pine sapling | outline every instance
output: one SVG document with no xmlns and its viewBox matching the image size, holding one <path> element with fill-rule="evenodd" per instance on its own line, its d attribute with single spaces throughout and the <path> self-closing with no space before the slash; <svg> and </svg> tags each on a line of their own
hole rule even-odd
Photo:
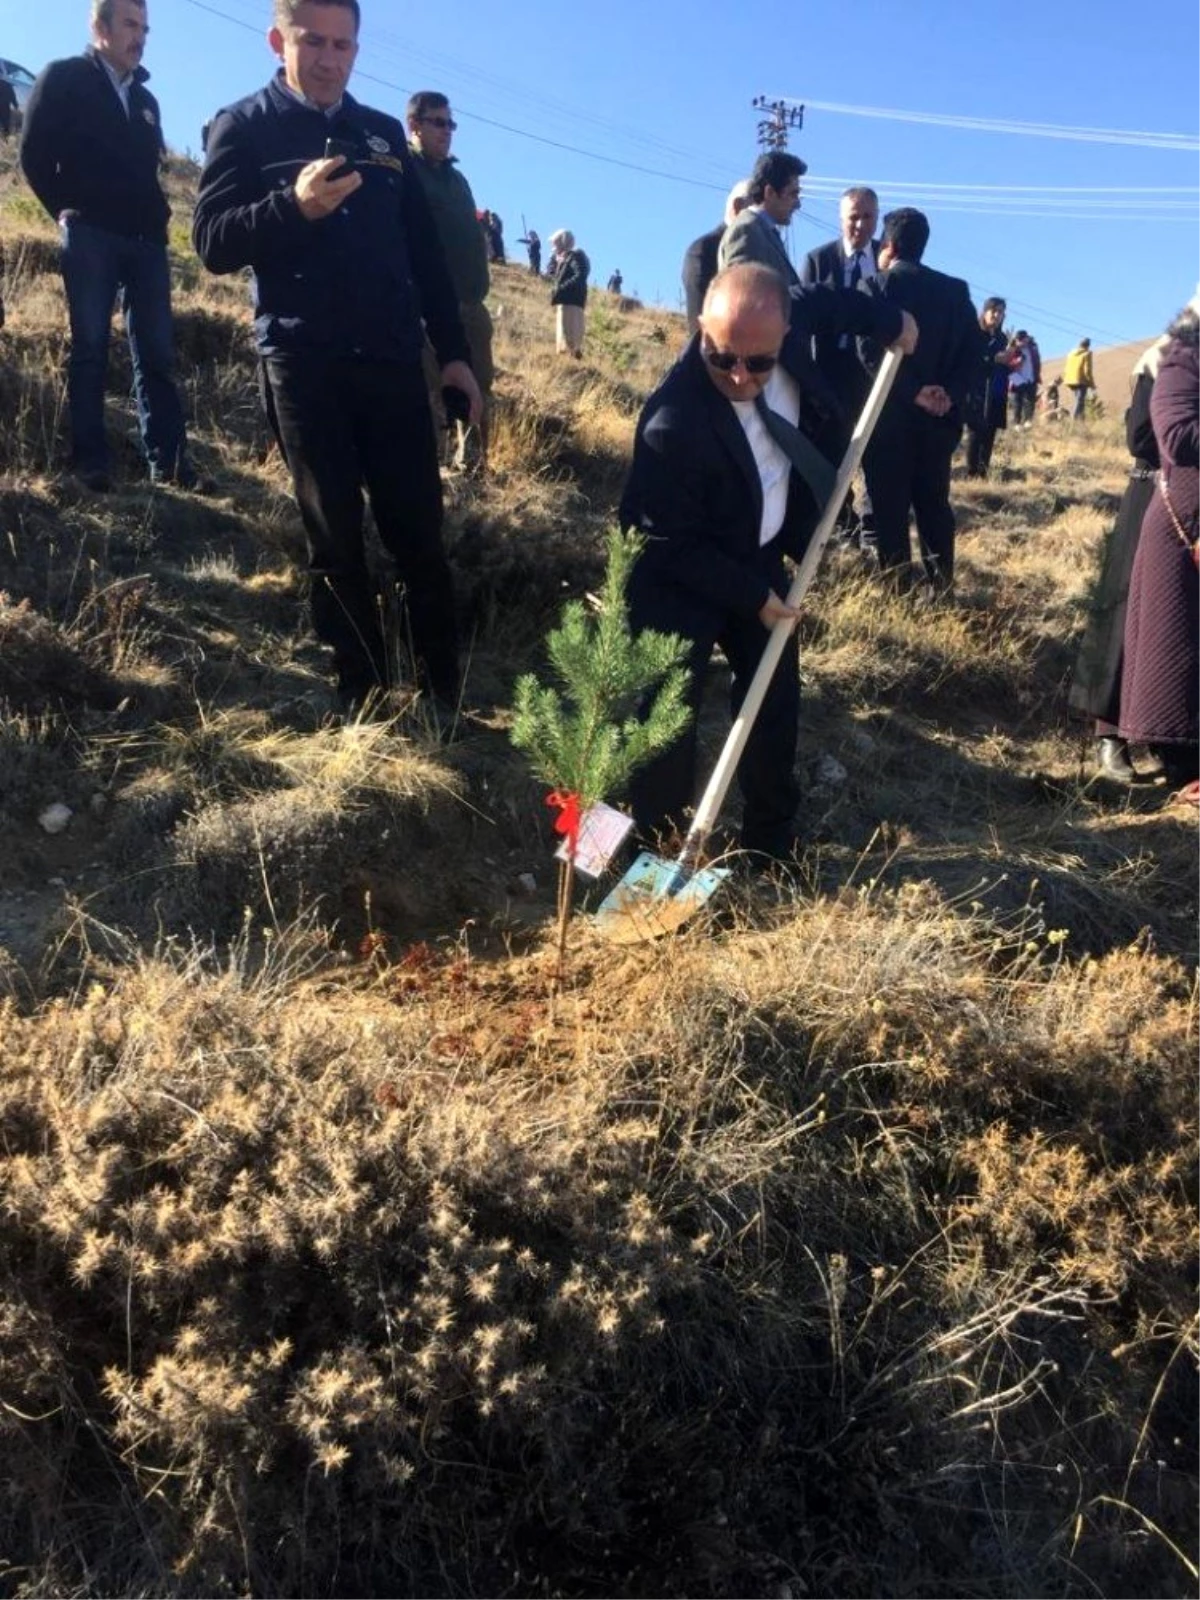
<svg viewBox="0 0 1200 1600">
<path fill-rule="evenodd" d="M 608 535 L 606 573 L 597 613 L 575 599 L 565 606 L 559 627 L 547 636 L 546 649 L 555 684 L 542 684 L 534 674 L 524 674 L 516 683 L 511 741 L 528 755 L 535 774 L 552 786 L 550 802 L 560 808 L 558 827 L 567 844 L 559 871 L 557 907 L 557 971 L 562 976 L 572 902 L 579 823 L 588 808 L 612 796 L 644 762 L 673 743 L 685 730 L 690 714 L 686 701 L 686 643 L 676 636 L 646 630 L 635 636 L 630 631 L 626 598 L 627 581 L 643 541 L 614 527 Z"/>
</svg>

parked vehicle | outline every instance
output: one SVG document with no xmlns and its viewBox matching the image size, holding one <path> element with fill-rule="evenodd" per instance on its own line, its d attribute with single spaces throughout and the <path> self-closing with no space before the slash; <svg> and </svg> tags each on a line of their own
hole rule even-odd
<svg viewBox="0 0 1200 1600">
<path fill-rule="evenodd" d="M 0 78 L 11 85 L 15 93 L 17 108 L 17 127 L 19 125 L 35 81 L 35 75 L 27 69 L 12 61 L 0 57 Z"/>
</svg>

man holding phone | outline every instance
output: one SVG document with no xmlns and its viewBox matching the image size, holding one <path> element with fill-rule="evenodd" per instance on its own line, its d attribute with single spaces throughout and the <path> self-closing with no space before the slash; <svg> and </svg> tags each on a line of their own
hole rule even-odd
<svg viewBox="0 0 1200 1600">
<path fill-rule="evenodd" d="M 205 266 L 217 273 L 254 269 L 255 325 L 266 410 L 290 471 L 307 538 L 313 629 L 333 649 L 339 692 L 349 713 L 397 679 L 396 647 L 409 648 L 420 686 L 451 710 L 459 697 L 459 664 L 452 584 L 441 538 L 441 487 L 422 365 L 423 319 L 440 364 L 443 385 L 463 392 L 471 421 L 478 423 L 483 408 L 446 263 L 399 121 L 356 102 L 346 91 L 358 48 L 359 0 L 275 0 L 274 23 L 267 38 L 282 67 L 266 88 L 217 114 L 211 124 L 194 220 L 193 243 Z M 363 552 L 364 487 L 383 543 L 395 562 L 404 600 L 401 638 L 387 638 Z"/>
</svg>

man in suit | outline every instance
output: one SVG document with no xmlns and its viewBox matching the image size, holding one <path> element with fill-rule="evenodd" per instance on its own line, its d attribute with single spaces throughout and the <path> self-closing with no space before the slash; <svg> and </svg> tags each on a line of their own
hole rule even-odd
<svg viewBox="0 0 1200 1600">
<path fill-rule="evenodd" d="M 839 211 L 841 236 L 807 253 L 799 273 L 803 285 L 824 284 L 832 287 L 855 289 L 861 281 L 874 279 L 878 274 L 878 248 L 873 238 L 880 210 L 876 192 L 868 187 L 852 187 L 842 195 Z M 852 339 L 845 335 L 820 337 L 814 340 L 814 355 L 820 370 L 830 382 L 851 419 L 858 416 L 870 384 Z"/>
<path fill-rule="evenodd" d="M 688 247 L 684 257 L 681 273 L 689 333 L 695 333 L 707 288 L 718 271 L 718 252 L 721 241 L 727 229 L 748 204 L 749 179 L 741 179 L 731 189 L 727 200 L 722 224 L 697 238 Z"/>
<path fill-rule="evenodd" d="M 909 511 L 915 514 L 925 577 L 933 593 L 946 591 L 953 579 L 955 519 L 949 496 L 951 459 L 962 432 L 964 403 L 979 366 L 982 335 L 966 282 L 921 265 L 929 234 L 929 222 L 919 210 L 904 208 L 885 215 L 878 259 L 881 277 L 871 288 L 886 301 L 912 313 L 921 329 L 920 347 L 899 372 L 864 458 L 866 482 L 873 506 L 880 568 L 903 590 L 912 583 Z M 862 347 L 869 370 L 877 367 L 881 351 L 869 341 Z"/>
<path fill-rule="evenodd" d="M 697 334 L 643 409 L 636 431 L 633 462 L 619 510 L 621 526 L 638 530 L 646 540 L 629 582 L 630 625 L 675 633 L 689 641 L 689 704 L 698 712 L 706 669 L 714 645 L 719 643 L 732 671 L 731 701 L 736 715 L 775 621 L 796 615 L 783 600 L 789 585 L 783 557 L 801 557 L 832 484 L 833 470 L 815 451 L 805 425 L 802 392 L 794 374 L 796 354 L 815 331 L 860 333 L 911 350 L 917 337 L 915 323 L 884 301 L 818 286 L 792 300 L 779 273 L 758 263 L 741 263 L 719 273 L 708 289 Z M 793 638 L 773 679 L 738 769 L 744 804 L 741 840 L 745 849 L 781 860 L 791 852 L 797 792 L 793 774 L 799 705 L 798 656 Z M 642 840 L 650 841 L 684 825 L 693 798 L 697 732 L 694 719 L 685 736 L 638 772 L 630 786 L 634 816 Z"/>
<path fill-rule="evenodd" d="M 799 287 L 800 279 L 792 265 L 779 230 L 787 226 L 800 205 L 800 181 L 807 168 L 801 159 L 787 151 L 771 150 L 758 157 L 750 179 L 747 207 L 725 233 L 719 246 L 718 259 L 721 268 L 752 261 L 770 267 L 782 276 L 789 289 Z"/>
<path fill-rule="evenodd" d="M 840 237 L 807 253 L 799 274 L 804 285 L 821 284 L 839 288 L 857 289 L 859 282 L 873 280 L 878 274 L 878 250 L 874 238 L 879 212 L 878 196 L 872 188 L 857 185 L 844 191 L 839 205 Z M 845 335 L 820 337 L 813 340 L 813 354 L 818 370 L 836 395 L 842 413 L 832 426 L 832 441 L 839 453 L 845 449 L 869 389 L 869 379 L 852 338 Z M 874 548 L 874 521 L 869 496 L 863 496 L 859 516 L 855 516 L 852 498 L 848 497 L 843 514 L 846 537 L 857 527 L 865 551 Z"/>
</svg>

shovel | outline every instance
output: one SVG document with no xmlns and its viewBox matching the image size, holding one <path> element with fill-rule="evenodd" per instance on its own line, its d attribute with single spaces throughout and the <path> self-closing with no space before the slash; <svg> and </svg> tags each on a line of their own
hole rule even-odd
<svg viewBox="0 0 1200 1600">
<path fill-rule="evenodd" d="M 728 875 L 729 868 L 699 866 L 706 840 L 717 818 L 763 700 L 796 619 L 784 617 L 775 623 L 743 702 L 692 821 L 677 860 L 671 860 L 643 851 L 596 911 L 596 928 L 611 942 L 625 944 L 660 937 L 678 928 L 708 901 Z M 812 581 L 846 495 L 903 358 L 899 351 L 887 350 L 838 471 L 833 491 L 798 567 L 785 601 L 791 608 L 798 607 Z"/>
</svg>

